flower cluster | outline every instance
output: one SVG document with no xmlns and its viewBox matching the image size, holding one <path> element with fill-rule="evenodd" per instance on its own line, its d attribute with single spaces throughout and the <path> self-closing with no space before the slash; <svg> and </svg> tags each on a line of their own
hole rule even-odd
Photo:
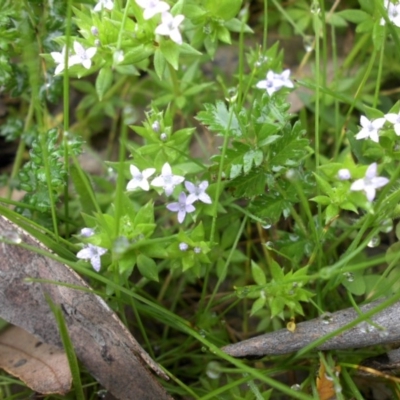
<svg viewBox="0 0 400 400">
<path fill-rule="evenodd" d="M 265 80 L 259 81 L 256 85 L 257 88 L 266 90 L 269 96 L 278 91 L 283 87 L 294 88 L 293 82 L 289 78 L 290 74 L 290 70 L 286 69 L 280 74 L 276 73 L 271 70 L 267 73 Z"/>
<path fill-rule="evenodd" d="M 107 252 L 107 249 L 91 244 L 85 244 L 84 248 L 77 253 L 77 258 L 90 261 L 91 264 L 95 271 L 99 272 L 101 267 L 101 256 Z M 83 228 L 81 231 L 81 237 L 88 237 L 93 236 L 94 230 L 90 228 Z"/>
<path fill-rule="evenodd" d="M 207 181 L 202 181 L 198 186 L 186 180 L 183 176 L 175 175 L 172 172 L 171 166 L 167 163 L 165 163 L 162 168 L 161 173 L 158 177 L 156 177 L 149 183 L 149 178 L 157 171 L 153 168 L 144 169 L 142 172 L 134 165 L 129 166 L 132 178 L 127 185 L 127 190 L 131 191 L 139 188 L 146 191 L 150 190 L 150 185 L 154 187 L 161 187 L 167 196 L 171 195 L 176 186 L 185 181 L 185 187 L 189 193 L 187 196 L 185 192 L 181 192 L 176 203 L 174 202 L 167 205 L 167 209 L 177 213 L 179 223 L 183 222 L 187 213 L 191 213 L 195 211 L 194 202 L 199 201 L 208 204 L 212 203 L 210 196 L 205 192 L 209 184 Z"/>
<path fill-rule="evenodd" d="M 161 13 L 161 24 L 157 26 L 155 30 L 155 34 L 165 36 L 169 36 L 171 40 L 178 44 L 182 44 L 182 37 L 179 29 L 179 25 L 183 22 L 185 16 L 181 15 L 174 16 L 168 11 L 170 7 L 166 2 L 159 0 L 136 0 L 137 4 L 144 9 L 143 14 L 143 18 L 146 20 L 150 19 L 156 15 Z"/>
<path fill-rule="evenodd" d="M 394 4 L 389 0 L 385 0 L 384 2 L 384 6 L 387 11 L 388 17 L 388 18 L 395 26 L 400 27 L 400 4 L 398 3 Z M 385 20 L 383 17 L 380 22 L 382 26 L 383 25 L 385 24 Z"/>
</svg>

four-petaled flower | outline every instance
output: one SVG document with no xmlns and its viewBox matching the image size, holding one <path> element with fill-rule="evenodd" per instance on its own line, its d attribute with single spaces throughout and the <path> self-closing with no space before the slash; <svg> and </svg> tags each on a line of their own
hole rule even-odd
<svg viewBox="0 0 400 400">
<path fill-rule="evenodd" d="M 169 163 L 165 163 L 162 168 L 162 172 L 161 175 L 152 180 L 151 185 L 157 187 L 162 187 L 164 190 L 167 196 L 171 195 L 176 185 L 177 185 L 183 182 L 185 178 L 183 176 L 173 175 Z"/>
<path fill-rule="evenodd" d="M 66 46 L 64 46 L 61 52 L 51 52 L 50 54 L 57 65 L 55 69 L 55 75 L 57 75 L 61 73 L 64 70 L 65 66 L 65 58 Z"/>
<path fill-rule="evenodd" d="M 72 67 L 72 65 L 80 64 L 87 69 L 90 69 L 92 62 L 91 60 L 95 54 L 97 50 L 97 48 L 93 47 L 91 47 L 85 50 L 85 49 L 79 42 L 75 41 L 73 45 L 76 54 L 72 55 L 69 59 L 69 63 Z"/>
<path fill-rule="evenodd" d="M 166 206 L 168 210 L 179 213 L 178 214 L 178 222 L 181 223 L 185 220 L 186 213 L 191 213 L 195 211 L 195 207 L 189 202 L 187 200 L 186 194 L 182 191 L 179 196 L 178 202 L 171 203 Z"/>
<path fill-rule="evenodd" d="M 159 13 L 163 13 L 169 10 L 171 8 L 170 7 L 166 2 L 158 0 L 136 0 L 136 2 L 140 7 L 144 8 L 143 16 L 145 20 L 147 20 Z"/>
<path fill-rule="evenodd" d="M 400 114 L 389 113 L 385 115 L 385 119 L 391 123 L 393 124 L 394 132 L 395 130 L 396 135 L 400 136 Z"/>
<path fill-rule="evenodd" d="M 130 171 L 133 178 L 128 182 L 126 190 L 131 191 L 137 188 L 141 188 L 143 190 L 148 191 L 150 187 L 148 182 L 148 178 L 156 172 L 155 168 L 149 168 L 145 169 L 141 172 L 136 166 L 132 165 L 130 167 Z"/>
<path fill-rule="evenodd" d="M 100 271 L 101 266 L 101 262 L 100 257 L 106 253 L 107 249 L 94 245 L 90 244 L 86 244 L 84 248 L 77 253 L 77 258 L 85 260 L 89 260 L 93 268 L 98 272 Z"/>
<path fill-rule="evenodd" d="M 376 193 L 376 189 L 385 186 L 389 181 L 389 179 L 385 177 L 377 177 L 377 164 L 373 163 L 367 168 L 364 178 L 356 180 L 357 181 L 353 182 L 350 188 L 351 191 L 359 191 L 363 190 L 365 193 L 368 201 L 371 202 L 374 200 Z"/>
<path fill-rule="evenodd" d="M 114 4 L 113 0 L 98 0 L 98 1 L 94 8 L 93 7 L 93 11 L 98 12 L 100 12 L 103 8 L 107 9 L 111 11 L 113 9 L 114 5 Z"/>
<path fill-rule="evenodd" d="M 293 88 L 294 86 L 292 82 L 289 78 L 290 74 L 290 70 L 286 69 L 280 74 L 276 73 L 271 70 L 267 73 L 265 80 L 260 81 L 256 84 L 256 88 L 265 89 L 270 96 L 274 93 L 279 90 L 283 87 Z"/>
<path fill-rule="evenodd" d="M 184 20 L 184 15 L 178 15 L 174 16 L 168 12 L 164 12 L 162 15 L 162 21 L 160 25 L 155 29 L 155 33 L 161 35 L 165 36 L 169 36 L 171 40 L 178 44 L 182 44 L 182 38 L 181 34 L 179 30 L 179 26 Z"/>
<path fill-rule="evenodd" d="M 367 118 L 365 116 L 361 116 L 360 119 L 360 124 L 362 128 L 356 135 L 355 137 L 357 140 L 367 138 L 369 137 L 371 140 L 378 143 L 379 141 L 379 136 L 378 134 L 380 127 L 381 129 L 385 122 L 385 118 L 378 118 L 372 121 L 371 121 Z"/>
<path fill-rule="evenodd" d="M 205 191 L 207 188 L 209 184 L 207 181 L 203 181 L 197 186 L 192 183 L 188 181 L 185 181 L 185 186 L 189 193 L 189 195 L 187 199 L 188 202 L 192 203 L 198 200 L 202 201 L 204 203 L 209 204 L 213 203 L 210 197 Z"/>
</svg>

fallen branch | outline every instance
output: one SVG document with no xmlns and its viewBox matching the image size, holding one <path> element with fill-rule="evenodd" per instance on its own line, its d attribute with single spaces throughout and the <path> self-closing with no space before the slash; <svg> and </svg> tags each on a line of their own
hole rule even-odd
<svg viewBox="0 0 400 400">
<path fill-rule="evenodd" d="M 374 345 L 400 342 L 400 300 L 380 310 L 385 302 L 374 302 L 361 307 L 362 315 L 360 315 L 352 308 L 341 310 L 331 314 L 327 317 L 315 319 L 297 324 L 294 332 L 284 329 L 258 336 L 238 343 L 225 346 L 221 349 L 233 357 L 261 357 L 267 355 L 280 355 L 295 352 L 318 341 L 315 347 L 320 350 L 332 350 L 358 348 Z M 345 327 L 350 329 L 340 332 Z"/>
</svg>

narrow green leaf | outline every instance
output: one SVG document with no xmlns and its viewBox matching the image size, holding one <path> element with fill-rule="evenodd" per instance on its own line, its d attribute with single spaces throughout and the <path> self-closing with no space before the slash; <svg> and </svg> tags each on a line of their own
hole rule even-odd
<svg viewBox="0 0 400 400">
<path fill-rule="evenodd" d="M 113 78 L 113 73 L 110 67 L 105 67 L 101 68 L 98 74 L 95 85 L 97 94 L 99 98 L 100 102 L 102 100 L 104 95 L 108 90 L 111 86 Z"/>
<path fill-rule="evenodd" d="M 252 275 L 255 282 L 259 285 L 265 285 L 266 283 L 266 279 L 264 271 L 262 270 L 260 266 L 259 266 L 253 261 L 251 261 L 251 265 Z"/>
<path fill-rule="evenodd" d="M 97 206 L 93 200 L 95 197 L 92 187 L 84 171 L 78 169 L 75 165 L 70 165 L 70 175 L 79 199 L 80 204 L 84 213 L 91 215 L 97 210 Z"/>
<path fill-rule="evenodd" d="M 158 270 L 157 265 L 154 260 L 142 254 L 140 254 L 137 258 L 137 265 L 140 272 L 143 276 L 150 280 L 159 281 L 158 276 Z"/>
<path fill-rule="evenodd" d="M 49 298 L 48 301 L 56 319 L 64 349 L 68 359 L 69 365 L 73 379 L 74 387 L 75 391 L 74 395 L 77 400 L 84 400 L 85 398 L 83 391 L 82 384 L 80 377 L 80 372 L 78 363 L 77 359 L 72 342 L 69 336 L 68 330 L 60 307 L 52 303 Z"/>
</svg>

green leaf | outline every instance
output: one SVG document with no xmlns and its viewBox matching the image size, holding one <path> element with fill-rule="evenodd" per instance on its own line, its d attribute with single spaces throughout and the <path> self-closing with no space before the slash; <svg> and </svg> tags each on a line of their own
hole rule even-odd
<svg viewBox="0 0 400 400">
<path fill-rule="evenodd" d="M 97 210 L 98 206 L 94 202 L 95 196 L 91 185 L 88 178 L 83 170 L 79 169 L 74 165 L 70 165 L 70 175 L 76 191 L 77 192 L 79 201 L 83 212 L 89 215 L 91 215 Z"/>
<path fill-rule="evenodd" d="M 261 268 L 261 267 L 257 265 L 254 261 L 251 261 L 251 269 L 253 278 L 256 283 L 261 286 L 266 284 L 266 277 L 264 272 Z"/>
<path fill-rule="evenodd" d="M 247 175 L 241 175 L 229 182 L 228 187 L 233 187 L 235 191 L 234 194 L 237 197 L 250 197 L 260 195 L 265 192 L 266 179 L 265 172 L 259 168 L 255 168 L 250 171 Z"/>
<path fill-rule="evenodd" d="M 154 65 L 155 71 L 160 80 L 162 80 L 162 79 L 166 65 L 166 60 L 163 54 L 160 49 L 157 49 L 154 55 Z"/>
<path fill-rule="evenodd" d="M 264 297 L 260 297 L 253 303 L 250 314 L 251 316 L 254 315 L 254 314 L 265 306 L 267 299 Z"/>
<path fill-rule="evenodd" d="M 351 9 L 345 9 L 347 10 L 343 10 L 336 13 L 334 14 L 343 18 L 348 21 L 356 24 L 360 23 L 369 18 L 371 18 L 369 14 L 361 10 Z"/>
<path fill-rule="evenodd" d="M 167 61 L 172 65 L 175 70 L 177 70 L 179 65 L 179 59 L 180 47 L 176 43 L 171 40 L 162 40 L 160 43 L 160 50 Z"/>
<path fill-rule="evenodd" d="M 205 4 L 205 8 L 209 11 L 212 16 L 220 19 L 229 20 L 235 17 L 239 11 L 242 4 L 242 0 L 206 0 Z"/>
<path fill-rule="evenodd" d="M 152 46 L 146 46 L 142 44 L 131 49 L 124 53 L 124 57 L 123 61 L 120 62 L 119 65 L 129 65 L 136 64 L 146 59 L 151 56 L 154 52 L 154 47 Z"/>
<path fill-rule="evenodd" d="M 97 94 L 100 101 L 102 100 L 104 95 L 111 86 L 113 79 L 113 75 L 112 71 L 110 67 L 104 67 L 102 68 L 101 68 L 97 77 L 95 85 Z"/>
<path fill-rule="evenodd" d="M 323 195 L 319 195 L 312 198 L 310 200 L 322 205 L 329 205 L 331 202 L 330 198 L 326 196 Z"/>
<path fill-rule="evenodd" d="M 334 194 L 331 184 L 318 174 L 314 173 L 314 175 L 318 185 L 324 194 L 329 195 L 327 196 L 332 197 Z"/>
<path fill-rule="evenodd" d="M 142 254 L 139 254 L 137 258 L 137 265 L 140 272 L 143 276 L 150 280 L 156 281 L 158 282 L 159 281 L 158 276 L 158 270 L 157 265 L 154 260 Z"/>
<path fill-rule="evenodd" d="M 240 125 L 234 110 L 228 110 L 224 102 L 220 100 L 216 102 L 216 105 L 208 104 L 203 105 L 207 111 L 202 111 L 198 113 L 196 118 L 201 122 L 206 125 L 215 132 L 220 133 L 224 135 L 227 134 L 230 136 L 242 137 L 242 133 Z"/>
<path fill-rule="evenodd" d="M 271 274 L 273 278 L 276 282 L 282 282 L 284 279 L 284 274 L 282 268 L 275 260 L 271 260 L 271 262 L 269 266 L 270 268 Z"/>
</svg>

